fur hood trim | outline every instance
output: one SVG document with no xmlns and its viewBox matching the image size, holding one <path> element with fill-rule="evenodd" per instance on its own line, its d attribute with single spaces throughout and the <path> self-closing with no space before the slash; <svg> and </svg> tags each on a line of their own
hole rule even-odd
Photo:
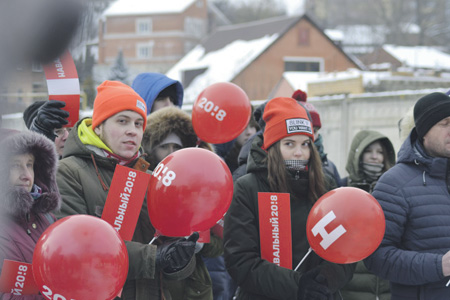
<svg viewBox="0 0 450 300">
<path fill-rule="evenodd" d="M 174 106 L 166 107 L 150 114 L 147 118 L 147 125 L 143 135 L 142 146 L 145 152 L 148 155 L 147 160 L 152 164 L 150 168 L 154 170 L 155 166 L 156 160 L 153 149 L 158 146 L 170 133 L 175 133 L 181 140 L 183 148 L 190 147 L 196 147 L 198 139 L 193 127 L 191 117 L 190 115 L 179 108 Z M 201 140 L 199 147 L 212 151 L 214 151 L 212 145 Z"/>
<path fill-rule="evenodd" d="M 54 143 L 44 136 L 34 132 L 28 131 L 24 131 L 5 138 L 0 146 L 0 189 L 5 196 L 0 201 L 0 206 L 3 212 L 16 216 L 24 216 L 30 212 L 39 213 L 46 213 L 60 208 L 61 199 L 56 182 L 56 176 L 58 157 Z M 13 155 L 28 153 L 33 154 L 35 158 L 34 169 L 34 183 L 42 189 L 42 194 L 38 199 L 34 200 L 30 193 L 21 188 L 11 187 L 9 183 L 9 164 Z"/>
<path fill-rule="evenodd" d="M 147 117 L 147 125 L 143 137 L 142 144 L 146 152 L 148 153 L 157 146 L 171 133 L 175 133 L 181 140 L 184 147 L 196 147 L 197 137 L 194 131 L 190 115 L 183 111 L 177 107 L 173 106 L 171 107 L 166 107 L 151 114 Z"/>
</svg>

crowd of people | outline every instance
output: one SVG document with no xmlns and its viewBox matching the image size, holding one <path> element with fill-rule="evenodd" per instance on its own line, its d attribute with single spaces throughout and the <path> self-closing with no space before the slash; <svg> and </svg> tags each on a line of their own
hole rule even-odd
<svg viewBox="0 0 450 300">
<path fill-rule="evenodd" d="M 252 111 L 248 125 L 238 137 L 224 144 L 212 144 L 199 140 L 193 128 L 191 116 L 182 110 L 183 88 L 179 82 L 159 73 L 141 73 L 130 86 L 117 81 L 106 81 L 98 86 L 92 116 L 80 120 L 71 128 L 66 127 L 68 114 L 62 101 L 42 101 L 31 104 L 24 112 L 23 118 L 28 130 L 20 131 L 2 129 L 0 149 L 0 184 L 3 195 L 0 205 L 0 268 L 5 259 L 31 263 L 35 245 L 42 233 L 57 220 L 71 215 L 84 214 L 101 217 L 117 164 L 149 173 L 172 152 L 188 147 L 199 147 L 216 153 L 228 165 L 234 181 L 233 199 L 224 219 L 223 236 L 211 231 L 209 242 L 200 242 L 197 231 L 184 238 L 162 237 L 150 242 L 157 233 L 149 217 L 147 203 L 150 199 L 144 199 L 132 240 L 125 242 L 129 258 L 128 276 L 119 299 L 133 300 L 156 299 L 199 299 L 203 300 L 270 299 L 326 300 L 331 299 L 449 299 L 450 291 L 447 282 L 450 277 L 450 96 L 435 92 L 418 99 L 413 109 L 412 125 L 401 127 L 404 141 L 397 158 L 392 142 L 382 132 L 362 129 L 353 137 L 346 165 L 347 177 L 341 177 L 335 165 L 327 156 L 320 131 L 323 121 L 304 91 L 298 90 L 292 95 L 270 99 Z M 300 267 L 296 267 L 309 250 L 306 228 L 308 215 L 316 201 L 329 191 L 342 186 L 356 187 L 372 194 L 382 207 L 386 218 L 386 231 L 381 244 L 376 251 L 364 260 L 349 264 L 338 264 L 325 260 L 313 252 Z M 292 261 L 285 267 L 263 258 L 261 251 L 262 237 L 259 208 L 261 193 L 289 193 Z M 2 291 L 0 299 L 48 299 L 41 295 L 15 295 Z"/>
</svg>

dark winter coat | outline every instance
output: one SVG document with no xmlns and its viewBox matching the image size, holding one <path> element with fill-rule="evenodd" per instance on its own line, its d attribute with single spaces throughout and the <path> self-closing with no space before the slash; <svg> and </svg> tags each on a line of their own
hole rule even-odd
<svg viewBox="0 0 450 300">
<path fill-rule="evenodd" d="M 245 300 L 250 299 L 254 300 L 283 299 L 297 299 L 298 288 L 301 275 L 306 271 L 320 265 L 323 270 L 327 269 L 333 276 L 327 276 L 329 289 L 336 295 L 332 299 L 340 299 L 337 291 L 351 279 L 354 268 L 354 264 L 346 265 L 339 265 L 326 262 L 312 252 L 301 266 L 298 272 L 280 267 L 261 258 L 260 251 L 258 211 L 258 192 L 271 192 L 267 179 L 267 164 L 263 161 L 267 153 L 261 149 L 262 143 L 262 135 L 259 135 L 254 139 L 247 166 L 249 174 L 243 176 L 236 181 L 233 199 L 225 218 L 224 241 L 226 266 L 231 276 L 240 287 L 239 299 Z M 295 180 L 292 174 L 290 180 L 293 191 L 290 203 L 291 207 L 292 251 L 293 257 L 292 268 L 293 270 L 307 252 L 309 247 L 306 235 L 306 221 L 310 210 L 313 204 L 307 200 L 308 189 L 307 178 L 307 173 L 303 173 L 300 179 Z"/>
<path fill-rule="evenodd" d="M 445 286 L 449 278 L 444 277 L 442 269 L 442 257 L 450 248 L 450 198 L 446 178 L 448 174 L 448 158 L 429 157 L 425 152 L 422 145 L 417 140 L 417 134 L 414 128 L 403 144 L 398 154 L 398 161 L 396 165 L 382 175 L 375 187 L 373 195 L 382 206 L 386 219 L 386 231 L 380 247 L 364 261 L 369 270 L 390 281 L 392 300 L 420 299 L 450 299 L 450 288 Z"/>
<path fill-rule="evenodd" d="M 159 73 L 140 73 L 134 80 L 131 86 L 145 101 L 147 106 L 147 113 L 150 114 L 154 102 L 161 91 L 170 86 L 173 85 L 175 86 L 176 94 L 176 101 L 175 106 L 181 107 L 183 103 L 183 88 L 180 82 L 172 79 L 163 74 Z"/>
<path fill-rule="evenodd" d="M 239 178 L 246 174 L 247 174 L 247 162 L 250 152 L 254 138 L 258 135 L 262 134 L 263 131 L 259 131 L 249 138 L 241 148 L 238 157 L 238 167 L 234 170 L 232 174 L 234 183 L 238 178 Z"/>
<path fill-rule="evenodd" d="M 57 217 L 79 214 L 86 214 L 100 217 L 105 203 L 117 162 L 114 158 L 106 158 L 99 149 L 90 145 L 83 144 L 78 135 L 78 128 L 85 119 L 77 122 L 66 141 L 63 158 L 60 162 L 57 181 L 62 197 L 61 211 L 57 213 Z M 191 274 L 195 265 L 195 257 L 187 267 L 178 272 L 167 274 L 156 269 L 155 263 L 157 246 L 148 244 L 154 235 L 155 231 L 149 220 L 146 201 L 144 200 L 132 241 L 125 241 L 129 257 L 129 268 L 121 299 L 134 300 L 161 299 L 161 288 L 166 300 L 171 298 L 166 287 L 161 284 L 161 277 L 177 280 L 185 278 Z"/>
<path fill-rule="evenodd" d="M 315 145 L 319 153 L 322 162 L 322 166 L 324 173 L 329 175 L 335 182 L 336 186 L 339 187 L 345 185 L 345 181 L 341 179 L 340 175 L 335 164 L 330 160 L 328 159 L 327 155 L 328 154 L 324 152 L 323 140 L 321 135 L 319 134 L 317 139 L 314 141 L 314 145 Z"/>
<path fill-rule="evenodd" d="M 380 133 L 375 131 L 363 130 L 358 133 L 353 139 L 347 162 L 347 170 L 349 173 L 349 186 L 360 188 L 370 193 L 377 182 L 367 181 L 361 167 L 362 156 L 366 147 L 376 141 L 380 141 L 389 152 L 384 154 L 392 167 L 395 163 L 395 154 L 393 146 L 389 139 Z M 389 281 L 388 281 L 377 276 L 368 270 L 362 261 L 358 262 L 352 279 L 342 290 L 343 297 L 347 300 L 357 300 L 361 299 L 374 300 L 389 300 L 390 296 Z"/>
<path fill-rule="evenodd" d="M 0 201 L 0 267 L 6 259 L 23 262 L 31 263 L 34 249 L 38 240 L 42 234 L 56 218 L 48 212 L 59 207 L 61 201 L 56 181 L 56 172 L 58 157 L 54 144 L 44 136 L 33 132 L 26 131 L 12 135 L 3 140 L 0 146 L 0 189 L 3 196 Z M 9 165 L 10 159 L 14 154 L 32 153 L 35 157 L 34 172 L 34 183 L 43 189 L 40 197 L 34 200 L 30 193 L 24 189 L 9 185 Z M 40 295 L 15 296 L 11 294 L 0 294 L 0 299 L 13 299 L 36 300 L 47 299 Z"/>
</svg>

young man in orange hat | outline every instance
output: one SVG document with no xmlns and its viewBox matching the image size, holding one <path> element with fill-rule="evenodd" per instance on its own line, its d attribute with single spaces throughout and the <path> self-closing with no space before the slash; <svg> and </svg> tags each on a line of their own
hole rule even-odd
<svg viewBox="0 0 450 300">
<path fill-rule="evenodd" d="M 98 93 L 94 102 L 93 117 L 79 120 L 69 135 L 58 171 L 57 181 L 62 197 L 62 207 L 57 216 L 61 217 L 77 214 L 87 214 L 101 217 L 102 213 L 115 169 L 118 164 L 133 168 L 142 155 L 141 144 L 143 134 L 147 121 L 147 110 L 145 102 L 131 87 L 116 81 L 105 81 L 97 88 Z M 195 263 L 194 251 L 198 233 L 193 234 L 189 239 L 178 239 L 171 243 L 159 245 L 148 245 L 156 231 L 150 222 L 147 210 L 146 201 L 144 201 L 136 227 L 132 241 L 126 241 L 129 258 L 128 278 L 123 288 L 121 299 L 140 300 L 170 298 L 167 288 L 162 284 L 161 277 L 176 280 L 184 279 L 194 271 Z"/>
</svg>

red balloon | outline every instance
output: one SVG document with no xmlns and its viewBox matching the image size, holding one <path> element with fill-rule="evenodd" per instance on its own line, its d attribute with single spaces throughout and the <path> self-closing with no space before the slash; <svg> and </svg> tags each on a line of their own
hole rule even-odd
<svg viewBox="0 0 450 300">
<path fill-rule="evenodd" d="M 200 139 L 209 143 L 218 144 L 224 143 L 232 140 L 240 135 L 245 129 L 249 122 L 251 114 L 251 105 L 248 97 L 244 91 L 238 86 L 232 83 L 226 82 L 212 84 L 202 91 L 193 105 L 192 114 L 192 122 L 194 130 Z"/>
<path fill-rule="evenodd" d="M 34 278 L 42 294 L 49 299 L 114 299 L 122 289 L 127 276 L 129 263 L 127 249 L 122 239 L 113 227 L 105 221 L 97 217 L 86 215 L 73 215 L 61 219 L 49 226 L 37 242 L 33 255 L 32 267 Z"/>
<path fill-rule="evenodd" d="M 185 148 L 172 153 L 160 162 L 153 172 L 147 192 L 148 210 L 152 224 L 162 235 L 176 237 L 189 235 L 195 231 L 205 231 L 215 225 L 223 216 L 231 203 L 233 192 L 233 184 L 231 172 L 222 159 L 213 152 L 200 148 Z"/>
<path fill-rule="evenodd" d="M 310 246 L 319 256 L 328 261 L 341 264 L 351 263 L 359 261 L 365 258 L 374 252 L 380 244 L 384 235 L 385 229 L 385 219 L 383 211 L 377 200 L 370 194 L 360 189 L 352 187 L 341 187 L 328 192 L 318 199 L 312 208 L 308 216 L 306 228 L 307 228 L 307 236 Z"/>
</svg>

